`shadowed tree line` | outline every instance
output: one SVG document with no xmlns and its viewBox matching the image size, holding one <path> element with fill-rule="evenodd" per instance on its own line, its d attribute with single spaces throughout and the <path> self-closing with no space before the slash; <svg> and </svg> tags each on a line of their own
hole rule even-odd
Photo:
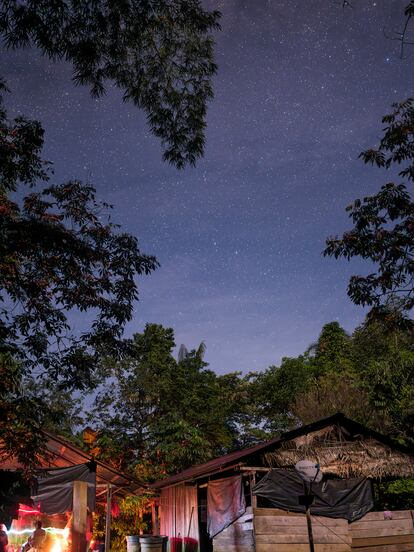
<svg viewBox="0 0 414 552">
<path fill-rule="evenodd" d="M 218 375 L 207 366 L 199 349 L 191 351 L 179 362 L 174 355 L 174 330 L 154 324 L 147 325 L 143 333 L 135 335 L 130 343 L 130 356 L 119 362 L 107 361 L 102 374 L 106 379 L 99 388 L 92 408 L 85 419 L 97 432 L 97 439 L 93 446 L 96 455 L 122 469 L 133 470 L 136 475 L 145 479 L 159 478 L 225 453 L 277 435 L 281 432 L 333 414 L 338 411 L 407 445 L 414 443 L 414 343 L 410 331 L 397 329 L 392 332 L 379 322 L 367 321 L 350 335 L 335 321 L 324 326 L 317 341 L 298 357 L 283 358 L 280 365 L 243 375 L 239 372 Z"/>
<path fill-rule="evenodd" d="M 14 118 L 8 116 L 4 99 L 9 89 L 0 76 L 0 376 L 3 383 L 0 389 L 0 458 L 13 454 L 30 470 L 35 467 L 44 444 L 40 429 L 66 418 L 65 413 L 73 403 L 71 391 L 93 389 L 99 376 L 99 366 L 107 356 L 120 360 L 128 354 L 123 336 L 124 325 L 132 318 L 133 306 L 138 297 L 138 277 L 152 272 L 158 265 L 154 256 L 142 254 L 136 237 L 123 232 L 110 218 L 111 207 L 98 199 L 94 188 L 77 180 L 54 184 L 52 164 L 43 159 L 44 130 L 40 122 L 21 116 Z M 5 49 L 33 47 L 51 60 L 65 60 L 72 66 L 74 84 L 89 86 L 92 96 L 101 96 L 109 85 L 122 90 L 124 100 L 131 102 L 145 113 L 150 131 L 160 139 L 164 160 L 179 168 L 194 164 L 203 153 L 207 104 L 213 95 L 211 82 L 216 69 L 213 57 L 213 32 L 218 28 L 219 12 L 205 10 L 198 0 L 124 1 L 0 0 L 0 40 Z M 56 392 L 61 399 L 52 405 L 46 399 Z M 74 315 L 85 321 L 80 328 L 73 324 Z"/>
</svg>

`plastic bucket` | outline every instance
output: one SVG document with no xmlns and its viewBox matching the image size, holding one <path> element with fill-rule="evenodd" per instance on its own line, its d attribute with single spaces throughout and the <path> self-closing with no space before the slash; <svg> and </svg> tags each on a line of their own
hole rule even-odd
<svg viewBox="0 0 414 552">
<path fill-rule="evenodd" d="M 140 538 L 141 537 L 133 535 L 135 536 L 126 536 L 127 546 L 127 552 L 140 552 Z"/>
<path fill-rule="evenodd" d="M 197 552 L 198 546 L 198 542 L 196 539 L 189 537 L 184 537 L 183 542 L 183 551 L 186 552 Z"/>
<path fill-rule="evenodd" d="M 183 548 L 183 539 L 180 537 L 171 537 L 170 540 L 170 552 L 182 552 Z"/>
<path fill-rule="evenodd" d="M 168 536 L 161 536 L 161 538 L 163 538 L 162 552 L 167 552 L 168 550 Z"/>
<path fill-rule="evenodd" d="M 140 540 L 141 552 L 163 552 L 163 544 L 166 538 L 162 536 L 148 535 L 143 535 L 138 539 Z"/>
</svg>

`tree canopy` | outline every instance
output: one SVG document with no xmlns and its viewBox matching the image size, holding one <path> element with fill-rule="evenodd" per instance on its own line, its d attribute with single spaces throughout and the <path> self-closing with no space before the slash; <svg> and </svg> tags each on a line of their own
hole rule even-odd
<svg viewBox="0 0 414 552">
<path fill-rule="evenodd" d="M 76 84 L 89 85 L 93 96 L 103 95 L 109 83 L 122 90 L 124 101 L 130 101 L 145 112 L 150 129 L 162 142 L 164 159 L 179 168 L 193 164 L 203 154 L 205 138 L 204 134 L 207 103 L 213 96 L 211 80 L 217 68 L 214 62 L 212 32 L 219 27 L 219 11 L 205 11 L 199 0 L 150 0 L 143 2 L 116 0 L 109 2 L 102 0 L 67 1 L 59 0 L 3 0 L 0 4 L 0 34 L 6 46 L 12 48 L 34 46 L 51 59 L 65 59 L 73 65 L 73 79 Z"/>
<path fill-rule="evenodd" d="M 118 357 L 123 354 L 125 346 L 122 336 L 125 323 L 130 320 L 138 293 L 137 277 L 151 272 L 159 265 L 154 257 L 141 253 L 136 238 L 122 231 L 109 217 L 110 206 L 97 200 L 94 188 L 75 180 L 60 184 L 48 183 L 53 176 L 50 164 L 42 159 L 44 132 L 40 123 L 21 117 L 8 119 L 3 99 L 7 87 L 0 81 L 0 355 L 3 386 L 0 395 L 0 428 L 1 432 L 0 457 L 15 455 L 28 468 L 35 465 L 44 440 L 40 430 L 46 423 L 62 425 L 62 411 L 50 409 L 50 399 L 43 393 L 46 389 L 62 399 L 62 388 L 85 389 L 91 387 L 102 360 L 107 355 Z M 74 312 L 87 317 L 87 323 L 76 328 L 73 323 Z M 41 186 L 40 191 L 33 191 L 34 186 Z M 33 188 L 26 196 L 26 188 Z"/>
<path fill-rule="evenodd" d="M 355 304 L 371 307 L 371 316 L 382 317 L 390 323 L 411 322 L 409 318 L 410 312 L 414 306 L 414 206 L 410 191 L 405 183 L 386 182 L 377 194 L 356 200 L 346 208 L 355 227 L 340 236 L 329 238 L 326 243 L 325 255 L 337 258 L 343 257 L 349 260 L 356 256 L 369 261 L 376 269 L 365 276 L 357 275 L 351 277 L 348 288 L 348 295 Z M 382 120 L 385 125 L 384 134 L 377 148 L 364 151 L 360 156 L 364 163 L 391 171 L 397 171 L 397 176 L 411 184 L 414 180 L 414 100 L 409 100 L 393 105 L 393 111 Z"/>
<path fill-rule="evenodd" d="M 116 448 L 120 467 L 135 465 L 137 470 L 145 470 L 158 476 L 176 471 L 211 458 L 235 447 L 237 436 L 237 419 L 243 397 L 243 384 L 234 373 L 218 376 L 203 361 L 200 349 L 190 351 L 180 362 L 175 359 L 172 352 L 175 345 L 173 329 L 149 323 L 142 334 L 135 334 L 130 347 L 131 354 L 121 362 L 109 367 L 109 381 L 99 393 L 92 418 L 100 429 L 100 438 L 98 442 L 102 448 L 102 453 L 111 456 Z"/>
<path fill-rule="evenodd" d="M 277 435 L 296 426 L 340 412 L 372 428 L 386 433 L 402 443 L 414 442 L 413 424 L 414 402 L 413 388 L 414 374 L 413 339 L 410 331 L 398 329 L 391 333 L 386 325 L 368 320 L 349 336 L 337 322 L 325 324 L 317 341 L 297 358 L 284 358 L 280 365 L 244 376 L 236 371 L 220 376 L 208 368 L 198 348 L 177 360 L 173 356 L 174 330 L 155 324 L 148 324 L 143 333 L 134 335 L 128 359 L 107 366 L 108 380 L 100 390 L 89 423 L 99 430 L 97 444 L 101 458 L 113 463 L 116 458 L 118 468 L 134 470 L 136 475 L 150 479 L 159 478 L 225 453 Z"/>
<path fill-rule="evenodd" d="M 95 189 L 76 180 L 52 185 L 52 166 L 42 158 L 44 131 L 40 122 L 22 117 L 8 118 L 3 98 L 7 90 L 5 83 L 0 79 L 0 349 L 2 377 L 10 382 L 2 389 L 0 429 L 9 441 L 2 443 L 0 454 L 17 454 L 23 463 L 31 465 L 41 450 L 41 429 L 45 423 L 63 425 L 53 414 L 60 410 L 41 390 L 47 390 L 63 400 L 63 388 L 83 390 L 91 387 L 105 357 L 112 357 L 115 362 L 125 354 L 128 343 L 122 340 L 124 325 L 131 319 L 133 307 L 138 295 L 137 277 L 151 273 L 158 265 L 155 257 L 143 254 L 135 237 L 123 232 L 110 218 L 111 207 L 97 199 Z M 0 3 L 0 37 L 5 48 L 35 47 L 51 60 L 65 60 L 72 64 L 74 84 L 88 85 L 93 96 L 103 95 L 108 85 L 121 89 L 125 101 L 130 101 L 145 112 L 150 129 L 162 142 L 165 160 L 180 168 L 193 163 L 203 154 L 207 101 L 213 97 L 211 80 L 215 72 L 212 32 L 218 28 L 219 12 L 204 10 L 199 0 L 169 0 L 141 2 L 117 0 L 110 2 L 102 1 L 6 0 Z M 75 315 L 83 319 L 79 328 L 73 322 Z M 33 433 L 33 438 L 25 439 L 25 433 Z"/>
<path fill-rule="evenodd" d="M 91 383 L 91 378 L 97 366 L 97 359 L 113 352 L 123 344 L 121 340 L 124 325 L 132 316 L 133 304 L 138 294 L 136 276 L 152 272 L 158 266 L 155 258 L 141 253 L 136 238 L 123 232 L 109 218 L 109 205 L 97 201 L 94 188 L 77 181 L 45 186 L 40 192 L 33 192 L 21 199 L 9 195 L 22 186 L 33 187 L 42 182 L 46 184 L 51 175 L 48 164 L 42 160 L 43 130 L 40 124 L 23 118 L 9 120 L 0 97 L 0 210 L 0 351 L 12 355 L 26 372 L 35 369 L 37 374 L 45 372 L 63 384 L 81 388 Z M 76 333 L 68 320 L 68 313 L 74 310 L 94 315 L 89 329 Z"/>
</svg>

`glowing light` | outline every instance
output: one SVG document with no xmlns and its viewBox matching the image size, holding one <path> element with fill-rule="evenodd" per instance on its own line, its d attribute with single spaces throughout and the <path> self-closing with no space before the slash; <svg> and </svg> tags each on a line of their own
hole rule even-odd
<svg viewBox="0 0 414 552">
<path fill-rule="evenodd" d="M 44 527 L 45 531 L 53 535 L 60 535 L 67 539 L 69 531 L 69 528 L 65 527 L 64 529 L 62 529 L 52 527 Z M 6 532 L 10 535 L 13 534 L 18 535 L 29 534 L 33 533 L 33 528 L 28 528 L 21 530 L 11 529 Z"/>
<path fill-rule="evenodd" d="M 35 514 L 40 515 L 41 513 L 39 507 L 40 509 L 40 504 L 38 504 L 33 507 L 29 506 L 26 504 L 19 503 L 19 507 L 18 512 L 22 514 Z"/>
<path fill-rule="evenodd" d="M 32 533 L 33 531 L 32 527 L 31 529 L 27 529 L 19 530 L 11 529 L 7 531 L 8 535 L 13 535 L 11 534 L 18 535 L 22 535 L 28 533 Z"/>
<path fill-rule="evenodd" d="M 68 541 L 70 532 L 70 527 L 68 526 L 66 526 L 62 531 L 63 538 L 67 541 Z"/>
<path fill-rule="evenodd" d="M 60 539 L 56 539 L 52 546 L 50 550 L 50 552 L 62 552 L 62 548 L 61 544 Z"/>
</svg>

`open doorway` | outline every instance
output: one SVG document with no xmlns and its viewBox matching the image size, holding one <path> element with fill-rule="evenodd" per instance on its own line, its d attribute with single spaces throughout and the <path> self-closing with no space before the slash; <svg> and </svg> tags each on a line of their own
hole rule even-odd
<svg viewBox="0 0 414 552">
<path fill-rule="evenodd" d="M 199 532 L 200 552 L 213 552 L 213 543 L 211 538 L 209 537 L 207 529 L 207 484 L 198 487 L 198 493 L 199 517 Z"/>
</svg>

